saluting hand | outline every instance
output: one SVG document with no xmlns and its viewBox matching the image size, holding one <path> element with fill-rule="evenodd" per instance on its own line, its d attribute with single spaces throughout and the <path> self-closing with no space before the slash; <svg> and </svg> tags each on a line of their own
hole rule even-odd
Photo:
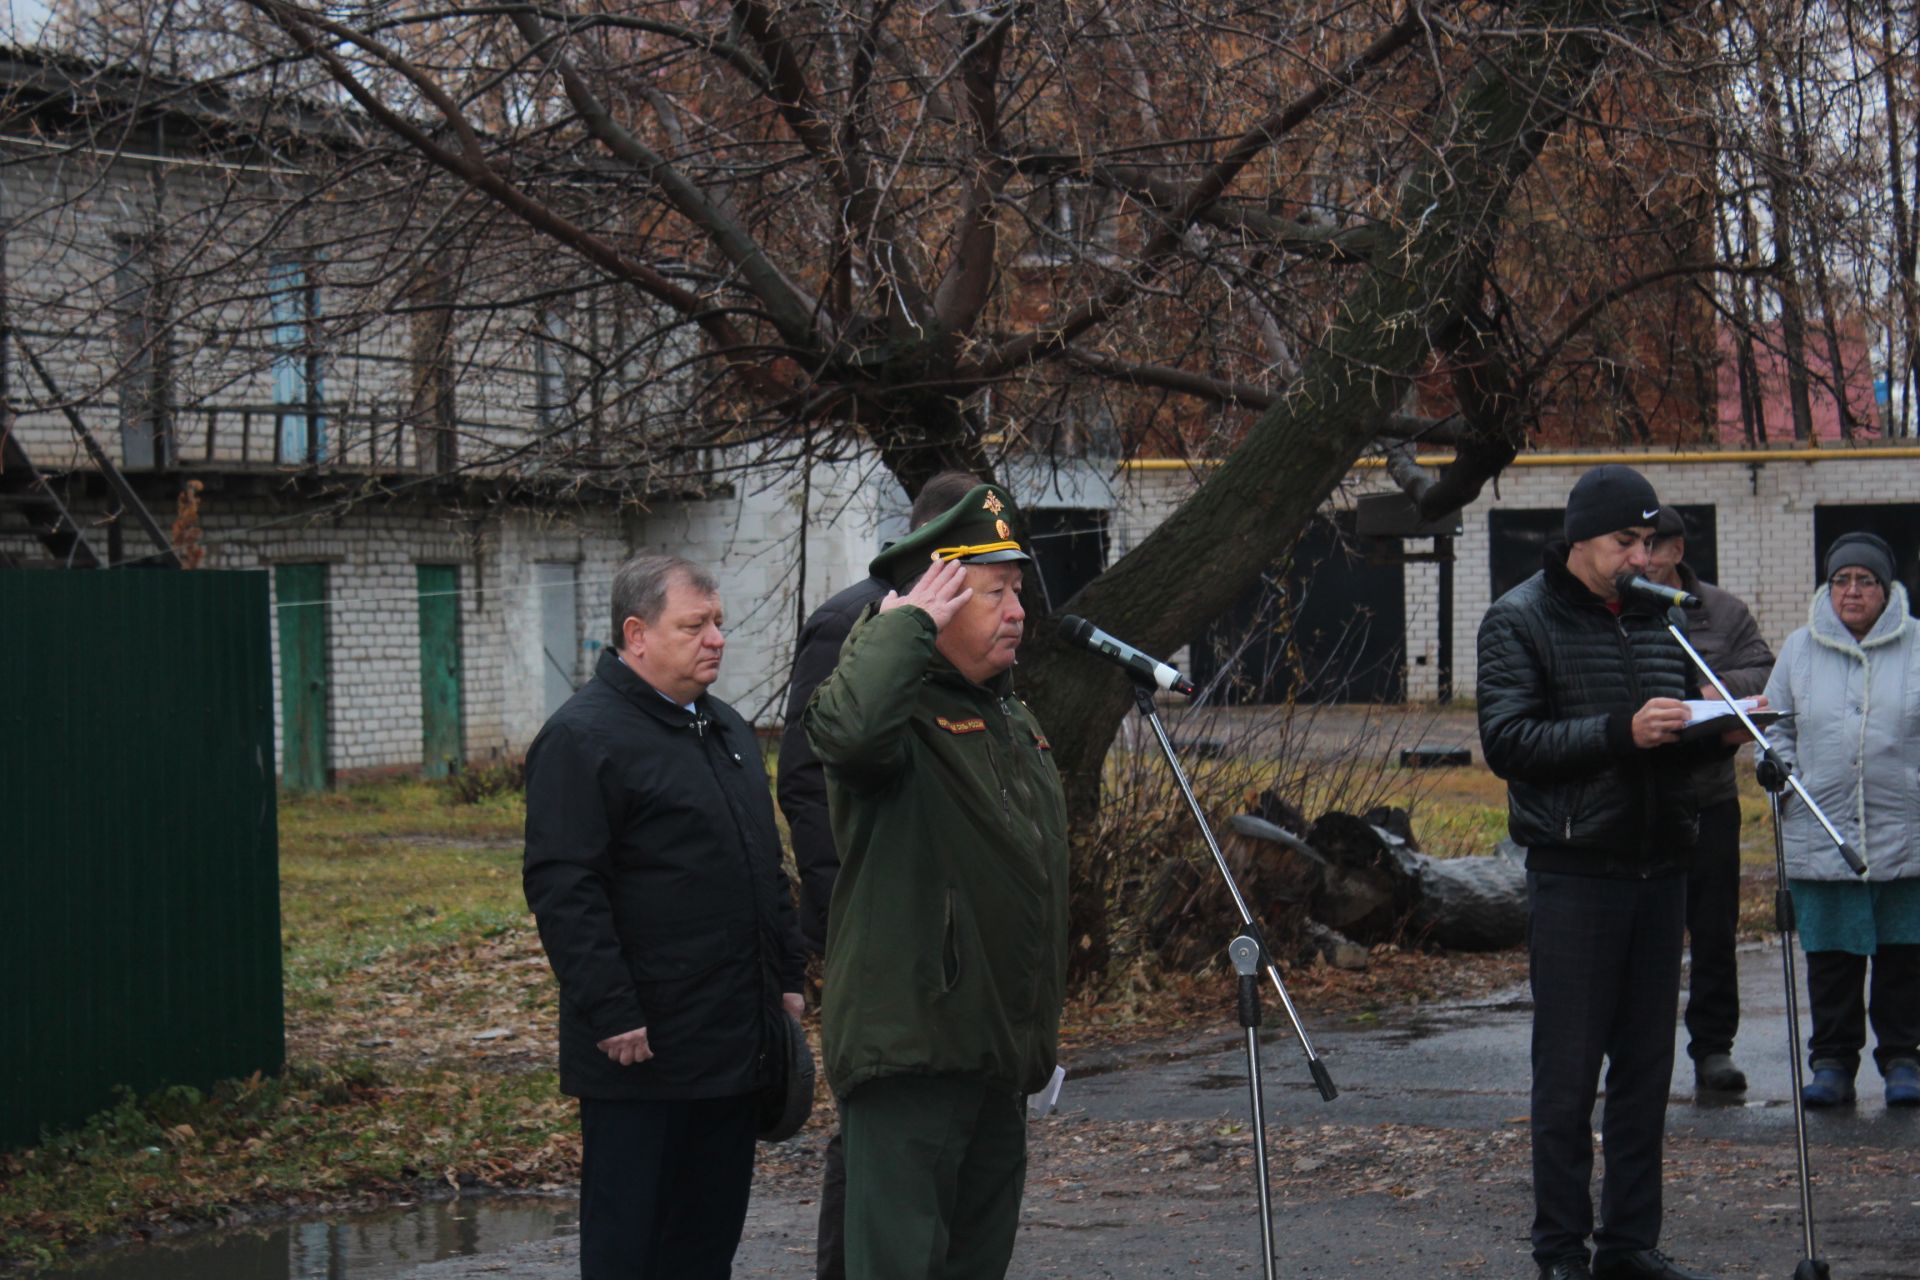
<svg viewBox="0 0 1920 1280">
<path fill-rule="evenodd" d="M 905 597 L 890 591 L 880 604 L 880 612 L 886 612 L 902 605 L 914 605 L 929 614 L 938 630 L 942 630 L 973 594 L 973 590 L 965 585 L 965 566 L 958 561 L 945 561 L 932 566 L 919 579 Z"/>
</svg>

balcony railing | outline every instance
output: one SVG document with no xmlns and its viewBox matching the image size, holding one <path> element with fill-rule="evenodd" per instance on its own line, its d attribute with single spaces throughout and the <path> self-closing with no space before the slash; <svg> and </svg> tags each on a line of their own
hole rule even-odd
<svg viewBox="0 0 1920 1280">
<path fill-rule="evenodd" d="M 338 403 L 321 402 L 308 404 L 223 404 L 177 410 L 171 417 L 168 447 L 164 451 L 168 463 L 181 466 L 236 465 L 242 468 L 321 468 L 376 473 L 432 470 L 439 453 L 423 446 L 417 437 L 428 433 L 396 412 Z M 460 432 L 487 430 L 482 424 L 459 424 Z"/>
<path fill-rule="evenodd" d="M 427 475 L 458 472 L 478 477 L 510 478 L 537 488 L 643 484 L 653 492 L 695 495 L 725 487 L 729 481 L 728 450 L 717 446 L 687 448 L 662 435 L 655 447 L 621 436 L 614 458 L 586 422 L 542 444 L 527 424 L 458 419 L 451 427 L 428 427 L 366 401 L 307 404 L 227 403 L 180 407 L 159 415 L 159 431 L 151 419 L 130 417 L 116 400 L 88 399 L 72 404 L 79 419 L 121 471 L 134 474 L 234 471 L 371 475 Z M 34 406 L 16 406 L 16 412 L 32 420 L 52 413 L 55 420 L 35 423 L 38 430 L 66 435 L 56 412 Z"/>
</svg>

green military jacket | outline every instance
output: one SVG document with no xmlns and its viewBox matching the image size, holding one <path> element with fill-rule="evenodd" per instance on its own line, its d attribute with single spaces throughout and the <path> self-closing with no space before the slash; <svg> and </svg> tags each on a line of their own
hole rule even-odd
<svg viewBox="0 0 1920 1280">
<path fill-rule="evenodd" d="M 833 674 L 818 688 L 803 717 L 808 739 L 825 768 L 831 819 L 842 862 L 830 904 L 823 1006 L 823 1052 L 829 1083 L 842 1098 L 868 1080 L 897 1075 L 973 1075 L 1029 1093 L 1046 1084 L 1056 1063 L 1067 949 L 1067 835 L 1063 789 L 1039 724 L 1001 676 L 992 689 L 970 682 L 936 652 L 934 621 L 917 607 L 864 616 L 852 630 Z"/>
</svg>

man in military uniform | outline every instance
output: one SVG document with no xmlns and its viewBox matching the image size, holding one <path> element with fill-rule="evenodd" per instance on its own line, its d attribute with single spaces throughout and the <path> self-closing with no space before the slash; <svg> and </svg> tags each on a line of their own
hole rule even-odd
<svg viewBox="0 0 1920 1280">
<path fill-rule="evenodd" d="M 1004 1277 L 1011 1256 L 1026 1168 L 1024 1096 L 1046 1083 L 1055 1067 L 1066 958 L 1067 841 L 1064 796 L 1046 737 L 1027 708 L 1012 695 L 1009 676 L 1025 626 L 1019 591 L 1028 556 L 1011 498 L 998 486 L 980 485 L 937 518 L 882 552 L 870 568 L 894 589 L 863 616 L 805 712 L 806 732 L 826 772 L 833 828 L 842 859 L 829 914 L 823 1010 L 823 1053 L 830 1083 L 841 1102 L 847 1176 L 846 1255 L 851 1280 Z"/>
<path fill-rule="evenodd" d="M 778 803 L 787 820 L 799 881 L 799 923 L 809 954 L 823 957 L 832 888 L 841 863 L 831 827 L 824 771 L 806 738 L 803 713 L 815 689 L 832 672 L 854 623 L 891 591 L 891 582 L 870 575 L 837 593 L 805 619 L 796 646 L 785 723 L 778 755 Z M 846 1280 L 843 1226 L 846 1187 L 842 1138 L 836 1127 L 824 1150 L 816 1249 L 816 1280 Z M 909 515 L 911 532 L 944 513 L 981 482 L 974 475 L 950 469 L 932 476 L 914 498 Z"/>
</svg>

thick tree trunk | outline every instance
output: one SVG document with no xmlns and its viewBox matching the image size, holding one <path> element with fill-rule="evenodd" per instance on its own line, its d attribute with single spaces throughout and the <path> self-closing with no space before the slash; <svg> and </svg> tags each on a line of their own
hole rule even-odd
<svg viewBox="0 0 1920 1280">
<path fill-rule="evenodd" d="M 1065 608 L 1150 651 L 1169 652 L 1230 606 L 1282 552 L 1359 458 L 1464 311 L 1475 304 L 1513 186 L 1587 89 L 1624 20 L 1606 4 L 1551 5 L 1541 16 L 1557 30 L 1513 39 L 1506 56 L 1466 83 L 1449 110 L 1438 114 L 1453 130 L 1409 180 L 1402 196 L 1397 240 L 1381 248 L 1292 386 L 1250 429 L 1246 438 L 1192 496 L 1135 548 L 1070 600 Z M 1020 684 L 1052 738 L 1080 834 L 1098 803 L 1101 766 L 1130 700 L 1125 678 L 1110 666 L 1064 650 L 1043 621 L 1022 660 Z M 1097 968 L 1105 956 L 1110 885 L 1078 856 L 1075 870 L 1082 887 L 1073 922 L 1082 968 Z"/>
</svg>

